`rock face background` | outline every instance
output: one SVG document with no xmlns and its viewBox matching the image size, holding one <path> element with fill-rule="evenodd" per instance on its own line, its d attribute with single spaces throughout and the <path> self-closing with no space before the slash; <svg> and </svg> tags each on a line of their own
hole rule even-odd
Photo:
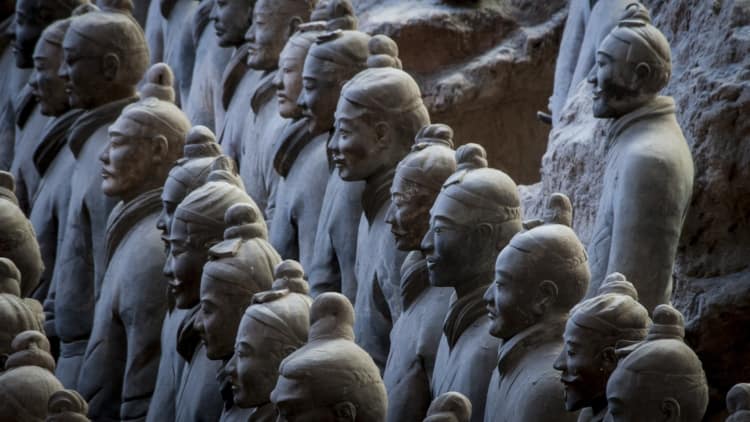
<svg viewBox="0 0 750 422">
<path fill-rule="evenodd" d="M 536 110 L 546 110 L 552 86 L 555 60 L 566 15 L 566 0 L 494 0 L 460 1 L 415 0 L 353 0 L 360 22 L 360 29 L 369 33 L 385 33 L 398 43 L 404 68 L 418 80 L 433 121 L 448 124 L 454 129 L 457 143 L 478 142 L 487 147 L 490 164 L 504 170 L 520 183 L 533 183 L 539 181 L 539 162 L 547 146 L 549 127 L 536 119 Z"/>
<path fill-rule="evenodd" d="M 664 94 L 676 98 L 678 110 L 677 116 L 692 150 L 696 169 L 696 176 L 691 208 L 684 227 L 675 267 L 675 283 L 673 304 L 685 314 L 688 341 L 701 358 L 711 386 L 712 399 L 706 420 L 723 422 L 724 396 L 734 383 L 750 381 L 750 252 L 750 0 L 642 0 L 651 10 L 655 25 L 663 31 L 671 44 L 674 64 L 673 77 Z M 585 243 L 590 239 L 600 192 L 606 146 L 607 121 L 599 121 L 591 115 L 590 87 L 583 83 L 562 114 L 563 122 L 553 129 L 542 162 L 541 183 L 522 188 L 527 216 L 539 215 L 546 196 L 557 191 L 568 194 L 575 206 L 574 228 Z"/>
</svg>

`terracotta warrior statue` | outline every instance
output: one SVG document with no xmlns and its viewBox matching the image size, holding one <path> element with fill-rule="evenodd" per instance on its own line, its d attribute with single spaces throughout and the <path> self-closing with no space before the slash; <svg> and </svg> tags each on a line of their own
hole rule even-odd
<svg viewBox="0 0 750 422">
<path fill-rule="evenodd" d="M 333 161 L 343 181 L 365 181 L 366 185 L 361 197 L 363 212 L 360 222 L 357 242 L 356 277 L 358 285 L 355 306 L 355 334 L 357 343 L 371 355 L 380 369 L 384 369 L 390 345 L 389 336 L 393 323 L 401 313 L 401 301 L 398 292 L 401 266 L 406 255 L 405 251 L 399 250 L 385 218 L 390 202 L 390 189 L 397 164 L 409 151 L 417 132 L 430 122 L 428 112 L 422 101 L 420 89 L 414 79 L 400 69 L 401 63 L 397 56 L 397 45 L 385 35 L 376 35 L 369 41 L 368 69 L 356 75 L 342 89 L 336 112 L 336 130 L 330 142 Z"/>
<path fill-rule="evenodd" d="M 448 125 L 433 124 L 422 128 L 416 137 L 412 152 L 398 164 L 391 188 L 391 202 L 384 221 L 389 224 L 398 249 L 410 252 L 402 265 L 399 294 L 403 312 L 394 324 L 390 336 L 390 350 L 384 372 L 384 382 L 389 395 L 388 421 L 417 420 L 424 417 L 431 402 L 430 385 L 438 346 L 442 333 L 442 324 L 446 316 L 452 289 L 430 286 L 426 260 L 420 249 L 420 242 L 429 229 L 429 212 L 444 182 L 456 170 L 455 153 L 453 149 L 453 131 Z"/>
<path fill-rule="evenodd" d="M 350 302 L 342 294 L 329 292 L 316 297 L 310 310 L 310 329 L 307 343 L 283 360 L 279 368 L 278 380 L 271 394 L 271 400 L 276 407 L 280 420 L 291 422 L 312 421 L 382 422 L 386 418 L 387 404 L 386 392 L 377 367 L 370 356 L 354 342 L 354 312 Z"/>
<path fill-rule="evenodd" d="M 64 389 L 56 392 L 51 395 L 48 402 L 48 413 L 45 422 L 91 422 L 87 416 L 88 410 L 88 404 L 76 390 Z"/>
<path fill-rule="evenodd" d="M 9 258 L 20 272 L 20 292 L 22 297 L 30 296 L 38 285 L 44 268 L 40 250 L 32 224 L 26 217 L 18 206 L 17 200 L 14 194 L 15 185 L 13 176 L 9 172 L 0 171 L 0 219 L 3 223 L 0 229 L 0 257 Z"/>
<path fill-rule="evenodd" d="M 469 422 L 472 414 L 472 405 L 468 398 L 461 393 L 453 392 L 448 392 L 439 396 L 431 403 L 427 413 L 427 417 L 423 419 L 423 422 Z"/>
<path fill-rule="evenodd" d="M 0 87 L 5 90 L 7 97 L 0 101 L 0 170 L 9 170 L 12 160 L 14 141 L 14 125 L 12 113 L 7 111 L 11 107 L 13 98 L 21 88 L 18 83 L 14 70 L 16 70 L 13 43 L 14 32 L 13 28 L 15 15 L 15 0 L 3 0 L 0 4 L 0 70 Z M 27 72 L 22 72 L 27 75 Z"/>
<path fill-rule="evenodd" d="M 188 194 L 205 183 L 213 165 L 221 154 L 221 150 L 212 132 L 204 126 L 194 126 L 187 134 L 182 158 L 178 160 L 171 169 L 162 189 L 162 209 L 155 226 L 162 232 L 162 238 L 168 253 L 169 245 L 169 233 L 176 208 Z M 148 414 L 147 422 L 175 421 L 175 407 L 163 403 L 175 403 L 179 382 L 185 362 L 177 350 L 177 336 L 182 322 L 190 310 L 180 309 L 175 306 L 174 299 L 167 291 L 168 306 L 161 331 L 161 353 L 157 378 Z"/>
<path fill-rule="evenodd" d="M 8 293 L 9 290 L 13 290 L 12 280 L 6 278 L 4 282 L 4 288 L 0 293 L 0 373 L 4 369 L 5 363 L 12 351 L 12 341 L 18 334 L 29 330 L 35 330 L 43 333 L 43 327 L 44 317 L 41 306 L 38 302 L 33 299 L 23 299 L 12 293 Z M 1 267 L 12 268 L 12 263 L 4 260 L 0 262 Z"/>
<path fill-rule="evenodd" d="M 563 389 L 558 372 L 552 366 L 563 348 L 563 335 L 569 310 L 582 299 L 588 286 L 590 277 L 585 249 L 574 232 L 569 227 L 558 224 L 546 224 L 516 235 L 498 256 L 495 269 L 495 281 L 487 290 L 485 297 L 490 320 L 489 333 L 502 340 L 487 394 L 487 404 L 484 415 L 484 422 L 577 421 L 578 413 L 566 412 Z"/>
<path fill-rule="evenodd" d="M 741 383 L 733 386 L 727 394 L 726 399 L 727 410 L 729 411 L 730 415 L 724 422 L 746 422 L 750 420 L 750 384 L 745 383 Z"/>
<path fill-rule="evenodd" d="M 174 105 L 173 80 L 171 69 L 162 62 L 151 67 L 146 76 L 146 84 L 141 90 L 142 100 L 125 108 L 120 116 L 109 129 L 109 142 L 100 157 L 102 164 L 102 189 L 106 196 L 121 199 L 110 215 L 106 233 L 106 268 L 100 292 L 96 302 L 93 327 L 76 388 L 89 403 L 89 416 L 95 419 L 115 419 L 127 420 L 145 418 L 157 376 L 160 348 L 160 324 L 153 322 L 163 320 L 167 308 L 162 271 L 166 257 L 157 221 L 162 209 L 162 186 L 173 163 L 182 156 L 184 143 L 190 124 L 183 112 Z M 133 263 L 138 263 L 138 269 L 134 272 Z"/>
<path fill-rule="evenodd" d="M 187 310 L 176 337 L 177 341 L 176 348 L 186 362 L 177 387 L 175 406 L 175 421 L 189 421 L 218 420 L 224 406 L 220 385 L 217 375 L 223 366 L 223 362 L 208 359 L 206 346 L 201 340 L 198 322 L 200 309 L 200 286 L 204 264 L 209 260 L 209 250 L 224 239 L 224 232 L 228 228 L 225 219 L 226 211 L 235 204 L 248 204 L 260 216 L 260 211 L 240 186 L 225 181 L 220 171 L 212 172 L 207 183 L 190 193 L 176 209 L 169 233 L 169 244 L 170 250 L 165 267 L 165 273 L 177 308 Z"/>
<path fill-rule="evenodd" d="M 67 18 L 77 6 L 88 2 L 85 0 L 17 0 L 16 11 L 12 29 L 14 34 L 13 49 L 15 57 L 15 67 L 3 69 L 8 75 L 8 85 L 3 89 L 6 115 L 0 115 L 0 126 L 4 121 L 11 125 L 8 130 L 0 129 L 3 135 L 0 142 L 3 146 L 7 145 L 8 160 L 12 160 L 10 168 L 17 180 L 19 203 L 24 212 L 28 214 L 31 202 L 39 180 L 39 175 L 34 167 L 32 158 L 39 141 L 42 130 L 50 118 L 41 113 L 36 99 L 28 85 L 31 70 L 34 66 L 33 55 L 36 44 L 45 28 L 57 20 Z"/>
<path fill-rule="evenodd" d="M 430 227 L 420 246 L 426 260 L 430 285 L 436 287 L 448 287 L 454 290 L 443 325 L 431 382 L 432 398 L 450 391 L 461 392 L 471 401 L 473 408 L 472 422 L 483 421 L 488 384 L 496 365 L 499 340 L 488 333 L 489 321 L 483 296 L 492 278 L 496 258 L 513 236 L 521 230 L 522 221 L 519 194 L 515 182 L 503 172 L 487 167 L 486 152 L 480 145 L 471 143 L 458 148 L 456 153 L 457 171 L 446 180 L 430 211 Z"/>
<path fill-rule="evenodd" d="M 46 337 L 39 331 L 24 331 L 16 336 L 12 344 L 12 352 L 5 365 L 6 372 L 0 373 L 0 420 L 19 422 L 36 422 L 45 420 L 47 413 L 47 404 L 50 398 L 54 393 L 63 389 L 62 383 L 54 376 L 55 362 L 49 353 L 50 345 Z"/>
<path fill-rule="evenodd" d="M 653 312 L 653 324 L 644 343 L 619 349 L 617 354 L 622 358 L 607 382 L 608 421 L 653 421 L 657 420 L 691 422 L 697 422 L 702 420 L 708 404 L 708 386 L 701 362 L 693 351 L 684 341 L 684 321 L 680 312 L 668 305 L 659 305 Z"/>
<path fill-rule="evenodd" d="M 69 135 L 68 145 L 76 160 L 70 180 L 71 190 L 67 219 L 63 230 L 65 234 L 56 263 L 53 282 L 55 291 L 52 304 L 46 306 L 53 309 L 54 333 L 61 341 L 61 352 L 56 374 L 67 388 L 75 388 L 80 366 L 93 323 L 94 306 L 106 265 L 106 240 L 107 219 L 116 199 L 104 195 L 101 185 L 102 166 L 99 157 L 109 140 L 108 128 L 117 118 L 124 107 L 137 100 L 135 87 L 148 66 L 148 51 L 142 30 L 132 18 L 120 13 L 93 12 L 74 18 L 63 40 L 64 61 L 59 74 L 65 81 L 71 107 L 85 109 L 84 113 L 72 124 Z"/>
<path fill-rule="evenodd" d="M 294 33 L 301 23 L 308 21 L 315 2 L 310 0 L 257 0 L 253 12 L 252 23 L 245 36 L 248 51 L 247 62 L 249 68 L 256 72 L 262 72 L 262 77 L 252 90 L 238 93 L 245 101 L 250 100 L 250 108 L 241 140 L 239 165 L 240 173 L 248 193 L 260 207 L 269 222 L 273 220 L 275 193 L 280 178 L 274 167 L 275 143 L 281 131 L 291 122 L 279 113 L 279 104 L 276 98 L 276 91 L 273 81 L 276 77 L 280 54 L 287 41 Z"/>
<path fill-rule="evenodd" d="M 222 420 L 235 421 L 272 422 L 276 421 L 276 410 L 270 400 L 270 395 L 278 379 L 278 369 L 283 359 L 306 343 L 310 324 L 310 310 L 311 300 L 308 295 L 309 289 L 307 283 L 303 278 L 304 273 L 300 264 L 292 260 L 284 260 L 276 266 L 273 290 L 256 294 L 251 305 L 245 312 L 240 323 L 234 348 L 234 354 L 227 364 L 226 370 L 232 382 L 233 400 L 236 405 L 232 416 L 227 412 Z"/>
<path fill-rule="evenodd" d="M 209 251 L 209 259 L 204 267 L 200 287 L 200 311 L 197 315 L 195 324 L 204 343 L 208 359 L 221 362 L 221 367 L 216 375 L 219 382 L 224 403 L 223 414 L 226 415 L 236 410 L 232 398 L 232 391 L 229 372 L 226 368 L 227 363 L 234 353 L 234 344 L 242 316 L 255 294 L 270 289 L 274 280 L 274 268 L 282 260 L 267 240 L 267 227 L 263 218 L 256 206 L 249 204 L 237 204 L 227 210 L 225 220 L 228 227 L 224 234 L 224 241 L 213 246 Z"/>
<path fill-rule="evenodd" d="M 188 116 L 193 124 L 206 126 L 214 132 L 223 126 L 223 115 L 225 111 L 222 105 L 221 94 L 222 75 L 233 53 L 233 49 L 220 46 L 218 36 L 211 23 L 211 16 L 215 0 L 201 0 L 186 25 L 186 33 L 182 37 L 190 37 L 191 43 L 183 41 L 182 45 L 192 44 L 194 50 L 193 66 L 190 75 L 186 75 L 185 80 L 189 80 L 189 88 L 184 94 L 182 100 L 182 108 Z"/>
<path fill-rule="evenodd" d="M 628 5 L 635 0 L 572 0 L 569 5 L 568 14 L 556 63 L 553 93 L 549 103 L 553 126 L 559 121 L 561 113 L 568 99 L 575 94 L 581 84 L 596 66 L 596 57 L 597 49 L 603 40 L 618 23 Z"/>
<path fill-rule="evenodd" d="M 41 113 L 53 118 L 44 127 L 37 147 L 33 154 L 33 164 L 41 179 L 32 202 L 30 220 L 36 233 L 45 269 L 34 297 L 42 302 L 48 294 L 59 246 L 64 236 L 64 228 L 71 189 L 69 181 L 73 171 L 75 159 L 67 145 L 68 130 L 83 111 L 79 109 L 71 109 L 67 97 L 64 80 L 57 75 L 63 58 L 62 41 L 72 20 L 65 19 L 54 22 L 44 30 L 34 52 L 35 70 L 29 82 L 33 95 L 38 102 Z"/>
<path fill-rule="evenodd" d="M 355 271 L 356 249 L 358 228 L 362 215 L 362 196 L 365 182 L 348 182 L 341 179 L 338 169 L 333 168 L 328 179 L 315 238 L 313 261 L 309 270 L 310 284 L 313 297 L 327 291 L 340 292 L 355 304 L 357 286 Z M 313 135 L 325 137 L 327 143 L 334 128 L 336 106 L 344 83 L 366 68 L 369 36 L 359 31 L 345 30 L 323 35 L 309 50 L 303 69 L 303 88 L 298 102 L 309 123 L 308 129 Z M 331 160 L 330 150 L 327 158 Z"/>
<path fill-rule="evenodd" d="M 571 311 L 563 336 L 564 346 L 554 364 L 556 370 L 561 371 L 560 380 L 564 386 L 566 410 L 574 412 L 580 411 L 579 422 L 603 422 L 607 410 L 606 391 L 606 382 L 618 363 L 614 348 L 627 343 L 635 343 L 645 339 L 651 321 L 646 310 L 637 300 L 637 294 L 633 286 L 621 273 L 611 274 L 600 288 L 599 295 L 578 304 Z"/>
<path fill-rule="evenodd" d="M 594 86 L 594 117 L 615 119 L 610 130 L 610 149 L 607 156 L 602 193 L 589 250 L 592 281 L 587 297 L 594 296 L 606 275 L 615 272 L 626 274 L 638 291 L 640 302 L 649 310 L 669 301 L 672 289 L 672 270 L 682 227 L 691 199 L 694 173 L 691 153 L 675 117 L 675 105 L 672 98 L 659 96 L 659 91 L 668 83 L 671 72 L 670 47 L 664 35 L 648 22 L 647 12 L 637 3 L 628 7 L 625 17 L 601 44 L 597 53 L 597 70 L 589 80 Z"/>
</svg>

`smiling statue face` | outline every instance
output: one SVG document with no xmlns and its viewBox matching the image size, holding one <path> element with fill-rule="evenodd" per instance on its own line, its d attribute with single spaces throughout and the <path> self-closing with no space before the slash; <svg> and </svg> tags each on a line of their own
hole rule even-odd
<svg viewBox="0 0 750 422">
<path fill-rule="evenodd" d="M 239 407 L 246 408 L 255 407 L 269 402 L 271 393 L 276 383 L 278 376 L 278 368 L 284 355 L 282 351 L 283 345 L 273 334 L 273 330 L 246 314 L 241 321 L 236 339 L 234 354 L 228 366 L 231 380 L 234 401 Z"/>
<path fill-rule="evenodd" d="M 449 216 L 439 213 L 434 213 L 434 206 L 431 212 L 430 227 L 420 246 L 427 260 L 430 283 L 437 287 L 456 287 L 463 279 L 467 271 L 466 267 L 475 261 L 475 250 L 469 246 L 475 244 L 473 237 L 476 235 L 476 231 L 467 226 L 456 223 Z"/>
<path fill-rule="evenodd" d="M 391 204 L 386 214 L 385 221 L 391 225 L 391 231 L 396 241 L 397 248 L 403 251 L 418 250 L 421 242 L 428 230 L 430 218 L 429 211 L 435 196 L 431 195 L 422 188 L 399 177 L 398 170 L 391 188 Z"/>
<path fill-rule="evenodd" d="M 252 23 L 244 37 L 248 48 L 248 56 L 247 63 L 251 68 L 261 70 L 271 70 L 276 68 L 280 54 L 290 34 L 292 16 L 284 11 L 275 11 L 273 4 L 267 0 L 258 0 L 253 11 Z"/>
<path fill-rule="evenodd" d="M 109 143 L 100 156 L 102 164 L 102 190 L 108 196 L 128 200 L 137 195 L 144 184 L 152 175 L 154 152 L 151 139 L 147 139 L 142 135 L 143 127 L 129 118 L 125 115 L 121 115 L 118 119 L 109 129 Z"/>
<path fill-rule="evenodd" d="M 381 152 L 379 136 L 375 128 L 367 118 L 366 110 L 354 104 L 341 97 L 336 112 L 335 132 L 329 144 L 333 157 L 333 162 L 338 169 L 340 177 L 344 180 L 349 181 L 365 180 L 378 171 L 383 165 L 380 158 L 384 156 Z"/>
<path fill-rule="evenodd" d="M 218 39 L 218 43 L 220 47 L 236 47 L 241 46 L 244 42 L 245 33 L 250 25 L 252 20 L 252 12 L 255 1 L 249 0 L 214 0 L 210 16 L 214 23 L 216 35 Z"/>
<path fill-rule="evenodd" d="M 217 280 L 204 273 L 200 285 L 200 301 L 201 307 L 196 326 L 206 346 L 206 353 L 208 358 L 214 360 L 226 359 L 232 355 L 235 339 L 242 315 L 250 298 L 244 301 L 236 295 L 232 288 L 233 284 Z"/>
<path fill-rule="evenodd" d="M 63 51 L 59 46 L 43 40 L 37 43 L 33 56 L 34 70 L 29 83 L 33 94 L 39 102 L 41 113 L 47 116 L 59 116 L 66 112 L 69 108 L 68 97 L 65 91 L 65 81 L 58 76 L 58 72 L 62 61 Z"/>
<path fill-rule="evenodd" d="M 169 236 L 169 253 L 164 268 L 164 274 L 167 279 L 177 307 L 181 309 L 189 309 L 198 304 L 200 300 L 200 283 L 203 267 L 208 258 L 207 248 L 188 243 L 188 231 L 186 223 L 178 218 L 173 218 Z"/>
<path fill-rule="evenodd" d="M 501 252 L 496 261 L 495 280 L 488 288 L 484 297 L 490 320 L 490 326 L 489 331 L 492 336 L 505 340 L 510 338 L 532 325 L 535 321 L 531 309 L 537 287 L 537 280 L 530 279 L 528 268 L 531 263 L 528 259 L 527 254 L 511 246 L 507 246 Z"/>
<path fill-rule="evenodd" d="M 304 115 L 310 118 L 311 124 L 311 133 L 318 134 L 326 132 L 333 128 L 335 121 L 334 117 L 341 90 L 341 84 L 336 75 L 336 66 L 308 54 L 303 69 L 303 88 L 298 103 Z"/>
<path fill-rule="evenodd" d="M 279 68 L 276 76 L 274 80 L 274 85 L 276 86 L 279 111 L 280 115 L 285 118 L 295 118 L 301 116 L 301 109 L 296 105 L 302 90 L 302 71 L 307 50 L 288 43 L 279 57 Z"/>
<path fill-rule="evenodd" d="M 576 325 L 573 321 L 569 320 L 564 333 L 564 347 L 554 365 L 555 368 L 561 371 L 561 380 L 564 386 L 566 407 L 567 411 L 576 411 L 586 407 L 594 407 L 596 400 L 606 404 L 606 398 L 605 391 L 608 378 L 612 371 L 609 362 L 605 360 L 605 349 L 601 343 L 599 334 Z M 615 349 L 610 348 L 613 354 Z"/>
</svg>

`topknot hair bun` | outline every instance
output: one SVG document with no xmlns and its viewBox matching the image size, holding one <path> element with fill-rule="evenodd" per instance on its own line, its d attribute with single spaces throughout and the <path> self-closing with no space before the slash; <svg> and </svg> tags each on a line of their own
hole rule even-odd
<svg viewBox="0 0 750 422">
<path fill-rule="evenodd" d="M 267 231 L 264 220 L 260 216 L 258 211 L 253 205 L 242 203 L 238 203 L 228 208 L 225 215 L 225 222 L 227 227 L 224 233 L 224 238 L 227 239 L 241 238 L 246 240 L 256 238 L 267 238 Z"/>
<path fill-rule="evenodd" d="M 429 407 L 425 422 L 435 422 L 447 420 L 458 422 L 469 422 L 472 414 L 472 406 L 471 402 L 467 397 L 460 393 L 451 391 L 444 393 L 433 400 Z"/>
<path fill-rule="evenodd" d="M 638 2 L 633 2 L 626 7 L 619 24 L 621 26 L 640 26 L 652 23 L 650 12 L 644 5 Z"/>
<path fill-rule="evenodd" d="M 450 148 L 454 147 L 453 137 L 454 133 L 451 127 L 444 124 L 436 123 L 434 124 L 430 124 L 420 129 L 415 138 L 415 148 L 420 146 L 421 144 L 434 145 L 442 145 Z"/>
<path fill-rule="evenodd" d="M 143 98 L 154 97 L 164 101 L 174 103 L 175 99 L 175 93 L 173 88 L 174 76 L 172 69 L 166 63 L 156 63 L 148 69 L 144 78 L 145 82 L 141 90 L 141 95 Z"/>
<path fill-rule="evenodd" d="M 304 278 L 304 270 L 300 263 L 294 260 L 288 259 L 279 263 L 276 267 L 274 271 L 275 280 L 272 287 L 275 290 L 287 289 L 291 292 L 302 294 L 309 294 L 309 286 L 307 282 Z"/>
<path fill-rule="evenodd" d="M 184 147 L 184 156 L 187 160 L 208 157 L 219 157 L 221 154 L 221 148 L 217 142 L 214 134 L 207 126 L 198 125 L 191 128 L 186 137 L 186 141 Z"/>
<path fill-rule="evenodd" d="M 368 44 L 369 56 L 367 60 L 367 68 L 384 68 L 389 67 L 398 69 L 402 69 L 402 63 L 398 56 L 399 52 L 398 47 L 395 41 L 386 35 L 379 34 L 374 36 L 370 39 Z"/>
<path fill-rule="evenodd" d="M 466 170 L 473 170 L 483 168 L 487 168 L 488 164 L 486 150 L 481 145 L 474 143 L 469 143 L 458 147 L 456 153 L 457 171 Z"/>
<path fill-rule="evenodd" d="M 20 332 L 13 340 L 11 346 L 13 352 L 8 358 L 6 362 L 6 369 L 16 368 L 23 366 L 37 366 L 48 370 L 53 373 L 55 369 L 55 362 L 50 353 L 50 342 L 42 332 L 31 330 Z"/>
<path fill-rule="evenodd" d="M 684 324 L 684 317 L 678 310 L 671 306 L 666 304 L 662 304 L 657 306 L 654 311 L 652 319 L 653 323 L 648 335 L 647 340 L 673 339 L 684 340 L 685 333 Z"/>
<path fill-rule="evenodd" d="M 628 296 L 637 301 L 638 299 L 638 294 L 634 285 L 626 279 L 624 275 L 618 272 L 615 272 L 608 275 L 598 290 L 598 294 L 601 295 L 611 293 L 619 294 Z"/>
<path fill-rule="evenodd" d="M 101 11 L 99 7 L 92 3 L 85 3 L 78 6 L 72 11 L 71 16 L 74 17 L 83 15 L 88 13 L 97 12 Z"/>
<path fill-rule="evenodd" d="M 244 191 L 245 189 L 243 182 L 237 171 L 236 165 L 233 159 L 224 155 L 220 155 L 212 164 L 210 173 L 207 179 L 208 182 L 214 182 L 218 181 L 231 184 L 239 188 Z"/>
<path fill-rule="evenodd" d="M 48 411 L 49 415 L 48 420 L 67 422 L 87 422 L 91 420 L 86 416 L 88 412 L 88 404 L 77 391 L 70 389 L 58 390 L 50 396 L 48 403 Z"/>
</svg>

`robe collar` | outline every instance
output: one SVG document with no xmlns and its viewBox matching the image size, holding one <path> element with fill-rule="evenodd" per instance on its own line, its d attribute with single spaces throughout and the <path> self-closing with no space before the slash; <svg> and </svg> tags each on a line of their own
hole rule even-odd
<svg viewBox="0 0 750 422">
<path fill-rule="evenodd" d="M 105 250 L 106 256 L 105 267 L 108 265 L 111 258 L 128 232 L 140 221 L 149 215 L 160 212 L 162 208 L 161 194 L 164 188 L 160 187 L 142 193 L 132 200 L 126 203 L 121 201 L 116 205 L 109 215 L 105 237 Z"/>
<path fill-rule="evenodd" d="M 473 279 L 485 278 L 488 282 L 482 283 L 474 290 L 462 298 L 457 298 L 455 291 L 452 297 L 450 306 L 444 322 L 443 331 L 449 346 L 452 350 L 460 337 L 466 329 L 481 317 L 487 315 L 487 312 L 483 297 L 489 283 L 492 279 L 492 275 L 482 274 Z"/>
<path fill-rule="evenodd" d="M 672 97 L 659 96 L 649 103 L 627 114 L 622 116 L 615 120 L 609 130 L 609 139 L 613 142 L 627 129 L 636 123 L 640 121 L 656 117 L 675 113 L 675 103 Z"/>
<path fill-rule="evenodd" d="M 273 81 L 277 71 L 277 69 L 264 71 L 262 76 L 255 88 L 253 94 L 252 94 L 250 103 L 252 111 L 257 115 L 261 107 L 262 107 L 270 101 L 275 101 L 275 94 L 276 90 L 273 84 Z"/>
<path fill-rule="evenodd" d="M 387 204 L 390 197 L 390 191 L 395 173 L 395 167 L 389 169 L 372 179 L 367 181 L 361 200 L 364 213 L 370 226 L 374 223 L 375 218 L 382 207 Z"/>
<path fill-rule="evenodd" d="M 545 320 L 529 327 L 502 343 L 498 351 L 498 361 L 497 366 L 500 374 L 504 374 L 514 370 L 520 360 L 532 350 L 544 344 L 554 342 L 562 342 L 562 337 L 564 332 L 567 319 L 567 314 L 561 314 Z"/>
<path fill-rule="evenodd" d="M 402 306 L 404 310 L 408 309 L 421 294 L 426 290 L 429 285 L 429 277 L 426 259 L 424 255 L 420 250 L 410 251 L 401 267 L 401 294 Z"/>
<path fill-rule="evenodd" d="M 43 176 L 60 151 L 65 145 L 68 139 L 68 135 L 73 124 L 80 116 L 84 111 L 80 109 L 72 109 L 52 120 L 46 125 L 42 134 L 42 140 L 33 155 L 33 161 L 37 170 L 41 176 Z"/>
<path fill-rule="evenodd" d="M 197 304 L 188 311 L 180 325 L 177 335 L 177 351 L 184 360 L 189 363 L 192 359 L 196 349 L 200 344 L 202 340 L 198 331 L 195 327 L 195 323 L 199 312 L 200 312 L 200 304 Z"/>
<path fill-rule="evenodd" d="M 237 87 L 249 69 L 247 65 L 248 47 L 247 45 L 241 45 L 233 54 L 228 63 L 222 76 L 221 89 L 221 99 L 224 110 L 228 110 L 230 104 Z"/>
<path fill-rule="evenodd" d="M 33 94 L 30 86 L 27 82 L 22 88 L 15 101 L 16 119 L 16 124 L 19 128 L 23 129 L 34 111 L 38 104 L 38 100 Z"/>
<path fill-rule="evenodd" d="M 128 105 L 135 102 L 140 98 L 134 96 L 111 102 L 90 110 L 84 111 L 73 124 L 69 133 L 69 140 L 68 144 L 75 157 L 77 158 L 85 144 L 93 133 L 105 124 L 114 122 L 119 116 L 123 109 Z"/>
<path fill-rule="evenodd" d="M 304 147 L 319 137 L 325 137 L 327 140 L 331 135 L 327 132 L 314 137 L 309 130 L 309 119 L 305 117 L 293 121 L 285 127 L 279 140 L 276 144 L 276 148 L 274 154 L 274 168 L 279 175 L 286 178 Z"/>
</svg>

